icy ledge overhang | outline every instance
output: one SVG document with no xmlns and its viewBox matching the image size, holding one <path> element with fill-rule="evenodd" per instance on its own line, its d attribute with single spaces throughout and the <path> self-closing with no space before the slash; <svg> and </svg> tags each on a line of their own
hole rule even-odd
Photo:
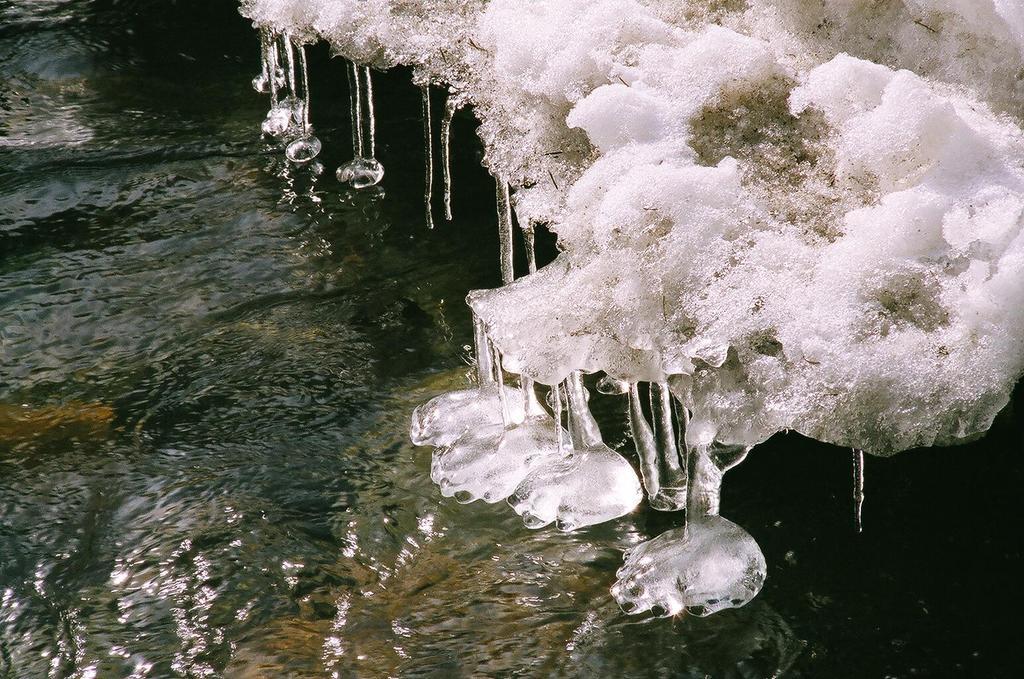
<svg viewBox="0 0 1024 679">
<path fill-rule="evenodd" d="M 545 224 L 558 235 L 562 253 L 554 263 L 499 290 L 473 292 L 469 300 L 511 370 L 554 385 L 576 369 L 605 372 L 627 381 L 663 381 L 693 413 L 689 442 L 757 443 L 783 428 L 879 454 L 964 439 L 986 430 L 1024 369 L 1024 89 L 1024 6 L 1014 0 L 758 1 L 428 2 L 255 0 L 242 8 L 256 23 L 310 42 L 325 38 L 340 55 L 371 66 L 412 65 L 420 81 L 447 85 L 459 101 L 475 106 L 490 172 L 513 186 L 519 224 Z"/>
</svg>

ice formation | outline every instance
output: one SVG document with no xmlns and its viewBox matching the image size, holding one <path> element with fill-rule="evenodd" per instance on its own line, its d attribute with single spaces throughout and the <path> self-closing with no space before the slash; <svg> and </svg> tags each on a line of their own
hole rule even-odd
<svg viewBox="0 0 1024 679">
<path fill-rule="evenodd" d="M 580 374 L 603 372 L 606 390 L 623 394 L 650 504 L 657 509 L 687 508 L 687 526 L 629 552 L 614 592 L 632 610 L 710 612 L 749 601 L 764 578 L 763 556 L 743 530 L 718 516 L 718 490 L 724 471 L 776 431 L 789 430 L 878 455 L 968 439 L 983 433 L 1006 403 L 1024 365 L 1024 2 L 1002 0 L 243 0 L 242 10 L 264 33 L 264 67 L 255 85 L 271 91 L 273 106 L 263 129 L 269 134 L 310 138 L 306 87 L 298 95 L 290 46 L 326 39 L 337 53 L 364 67 L 412 66 L 423 92 L 428 151 L 432 134 L 430 86 L 450 90 L 441 126 L 446 217 L 450 209 L 446 127 L 454 106 L 471 106 L 479 120 L 487 167 L 497 179 L 503 287 L 471 292 L 468 301 L 479 321 L 478 354 L 501 356 L 473 388 L 434 399 L 414 415 L 413 442 L 436 446 L 435 480 L 464 499 L 495 499 L 523 475 L 509 500 L 529 525 L 582 526 L 629 512 L 640 494 L 621 457 L 603 445 L 587 408 Z M 557 235 L 560 253 L 555 262 L 512 281 L 512 207 L 525 239 L 541 224 Z M 551 387 L 551 413 L 535 404 L 534 382 Z M 570 444 L 562 430 L 562 391 L 568 391 Z M 500 384 L 505 373 L 521 376 L 519 390 Z M 859 466 L 855 502 L 864 500 Z"/>
<path fill-rule="evenodd" d="M 353 159 L 337 168 L 336 175 L 338 181 L 359 189 L 377 185 L 384 177 L 384 168 L 375 157 L 375 119 L 373 101 L 372 74 L 369 68 L 350 63 L 349 70 L 350 106 L 352 121 L 353 143 Z"/>
</svg>

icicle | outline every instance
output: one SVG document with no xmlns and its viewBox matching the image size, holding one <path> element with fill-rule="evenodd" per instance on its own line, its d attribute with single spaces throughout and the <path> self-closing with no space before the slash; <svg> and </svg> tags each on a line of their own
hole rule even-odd
<svg viewBox="0 0 1024 679">
<path fill-rule="evenodd" d="M 562 404 L 561 391 L 559 383 L 551 387 L 550 398 L 556 427 L 558 444 L 558 450 L 563 451 L 564 447 L 562 419 L 563 409 Z"/>
<path fill-rule="evenodd" d="M 444 214 L 446 221 L 452 221 L 451 202 L 450 146 L 450 128 L 453 117 L 458 107 L 458 102 L 455 94 L 449 93 L 445 103 L 445 111 L 440 126 L 442 161 Z"/>
<path fill-rule="evenodd" d="M 666 491 L 672 490 L 685 491 L 686 483 L 685 471 L 681 466 L 673 424 L 674 415 L 671 394 L 667 383 L 651 383 L 652 412 L 655 424 L 655 436 L 657 443 L 661 468 L 663 474 L 662 485 Z"/>
<path fill-rule="evenodd" d="M 474 313 L 473 317 L 474 333 L 474 339 L 477 367 L 477 375 L 478 383 L 481 387 L 495 382 L 494 371 L 491 352 L 488 339 L 482 322 Z"/>
<path fill-rule="evenodd" d="M 767 569 L 764 557 L 758 545 L 746 531 L 719 515 L 721 482 L 724 471 L 742 460 L 748 450 L 745 446 L 729 445 L 712 442 L 690 447 L 687 452 L 688 480 L 687 509 L 683 528 L 672 530 L 628 550 L 611 591 L 613 596 L 625 612 L 633 614 L 649 611 L 658 616 L 672 616 L 684 611 L 702 617 L 724 609 L 741 607 L 755 597 L 763 585 Z"/>
<path fill-rule="evenodd" d="M 364 157 L 364 150 L 361 95 L 362 87 L 360 69 L 353 61 L 350 65 L 350 97 L 352 101 L 352 116 L 351 121 L 353 133 L 353 153 L 354 157 L 359 158 Z"/>
<path fill-rule="evenodd" d="M 534 380 L 524 375 L 520 375 L 520 388 L 522 392 L 524 407 L 524 411 L 530 416 L 543 412 L 541 408 L 536 394 Z"/>
<path fill-rule="evenodd" d="M 857 533 L 862 533 L 862 508 L 865 497 L 864 492 L 864 452 L 860 449 L 852 449 L 853 465 L 853 494 L 855 513 L 855 528 Z"/>
<path fill-rule="evenodd" d="M 713 461 L 710 454 L 710 446 L 702 444 L 690 448 L 687 455 L 689 487 L 687 501 L 687 522 L 719 514 L 721 486 L 723 473 Z"/>
<path fill-rule="evenodd" d="M 629 423 L 631 432 L 640 460 L 641 477 L 649 499 L 657 496 L 660 489 L 660 478 L 657 447 L 653 433 L 643 413 L 637 383 L 631 383 L 628 392 L 629 412 Z"/>
<path fill-rule="evenodd" d="M 535 226 L 531 223 L 523 228 L 522 232 L 527 258 L 528 272 L 532 274 L 537 271 L 535 244 Z"/>
<path fill-rule="evenodd" d="M 293 46 L 289 34 L 285 33 L 281 37 L 281 41 L 283 45 L 285 77 L 290 94 L 293 97 L 297 96 L 296 91 L 296 81 Z"/>
<path fill-rule="evenodd" d="M 675 419 L 676 439 L 677 449 L 681 463 L 681 467 L 684 472 L 687 470 L 687 447 L 685 441 L 686 432 L 689 426 L 690 418 L 690 412 L 683 403 L 679 399 L 675 399 L 673 413 Z"/>
<path fill-rule="evenodd" d="M 504 180 L 498 179 L 496 185 L 497 210 L 500 247 L 500 262 L 502 281 L 505 286 L 514 280 L 514 272 L 512 242 L 512 220 L 511 203 L 508 184 Z"/>
<path fill-rule="evenodd" d="M 371 72 L 368 66 L 364 66 L 364 75 L 366 94 L 368 144 L 361 155 L 365 158 L 371 159 L 375 159 L 375 119 L 372 82 Z"/>
<path fill-rule="evenodd" d="M 259 28 L 261 66 L 261 72 L 253 78 L 252 83 L 253 89 L 260 94 L 266 94 L 270 92 L 273 76 L 269 62 L 268 55 L 271 38 L 269 29 L 265 28 Z"/>
<path fill-rule="evenodd" d="M 589 409 L 587 391 L 583 384 L 582 373 L 578 371 L 573 371 L 566 380 L 569 409 L 569 429 L 574 449 L 581 450 L 602 444 L 602 438 L 597 423 Z"/>
<path fill-rule="evenodd" d="M 285 152 L 286 158 L 295 163 L 307 163 L 317 156 L 321 149 L 321 141 L 314 136 L 310 122 L 309 113 L 311 101 L 308 76 L 308 71 L 304 45 L 298 45 L 298 53 L 302 90 L 302 95 L 295 103 L 301 114 L 298 121 L 301 127 L 301 136 L 287 145 Z M 292 92 L 295 96 L 294 56 L 289 56 L 289 61 L 293 64 L 290 69 Z M 292 47 L 290 39 L 288 39 L 288 54 L 291 55 Z"/>
<path fill-rule="evenodd" d="M 266 59 L 269 73 L 273 75 L 269 79 L 269 84 L 271 99 L 271 107 L 261 126 L 261 131 L 266 135 L 272 137 L 279 137 L 286 134 L 293 124 L 291 106 L 281 100 L 280 89 L 285 83 L 285 76 L 280 67 L 279 42 L 278 38 L 268 33 L 266 48 Z"/>
<path fill-rule="evenodd" d="M 673 425 L 673 403 L 666 383 L 651 383 L 650 388 L 650 401 L 654 422 L 653 432 L 644 415 L 640 401 L 638 385 L 632 384 L 629 388 L 629 403 L 630 427 L 641 463 L 642 478 L 651 507 L 660 511 L 678 511 L 686 506 L 687 479 L 685 469 L 681 463 L 677 439 Z"/>
<path fill-rule="evenodd" d="M 429 84 L 421 86 L 422 96 L 422 104 L 424 131 L 425 161 L 425 187 L 424 192 L 425 212 L 428 228 L 434 229 L 431 205 L 433 182 L 432 129 L 430 103 L 430 93 Z"/>
<path fill-rule="evenodd" d="M 272 107 L 277 107 L 280 97 L 279 91 L 284 82 L 284 73 L 280 65 L 280 57 L 278 41 L 274 36 L 268 34 L 268 42 L 266 46 L 267 53 L 268 71 L 272 76 L 269 80 Z"/>
<path fill-rule="evenodd" d="M 493 361 L 497 378 L 499 396 L 501 404 L 502 418 L 503 423 L 506 428 L 510 425 L 510 417 L 507 399 L 504 387 L 504 378 L 500 351 L 490 342 L 491 349 L 493 353 Z"/>
<path fill-rule="evenodd" d="M 308 70 L 304 45 L 299 45 L 298 50 L 298 59 L 300 67 L 302 90 L 302 117 L 301 121 L 303 136 L 309 136 L 312 131 L 310 121 L 309 113 L 311 102 L 308 74 Z"/>
<path fill-rule="evenodd" d="M 369 67 L 361 67 L 352 62 L 348 70 L 353 147 L 353 159 L 337 168 L 335 174 L 339 182 L 345 183 L 356 189 L 361 189 L 377 185 L 384 177 L 384 167 L 374 158 L 375 150 L 375 125 L 373 101 L 372 79 Z M 368 129 L 364 138 L 364 125 Z M 365 84 L 365 97 L 362 95 Z"/>
</svg>

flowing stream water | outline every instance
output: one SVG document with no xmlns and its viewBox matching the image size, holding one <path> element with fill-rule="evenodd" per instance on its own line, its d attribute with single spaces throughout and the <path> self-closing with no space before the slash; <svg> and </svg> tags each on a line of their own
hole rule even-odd
<svg viewBox="0 0 1024 679">
<path fill-rule="evenodd" d="M 526 530 L 508 506 L 443 500 L 430 480 L 430 452 L 407 441 L 411 409 L 431 396 L 464 385 L 473 327 L 464 294 L 500 283 L 494 183 L 482 168 L 470 111 L 460 111 L 451 122 L 451 220 L 425 224 L 421 93 L 403 72 L 375 75 L 377 154 L 388 174 L 377 189 L 347 190 L 332 175 L 351 147 L 346 65 L 321 47 L 308 49 L 323 173 L 292 166 L 258 138 L 266 103 L 249 85 L 259 68 L 259 39 L 230 2 L 50 1 L 0 5 L 0 677 L 632 676 L 739 677 L 1020 676 L 1015 634 L 1019 627 L 1024 423 L 1010 411 L 976 444 L 865 461 L 862 497 L 851 487 L 850 452 L 790 435 L 772 438 L 731 473 L 721 503 L 759 542 L 770 565 L 765 589 L 752 604 L 705 619 L 635 620 L 621 614 L 608 592 L 625 549 L 682 523 L 680 514 L 640 510 L 615 522 L 569 534 Z M 595 394 L 592 404 L 610 446 L 623 448 L 628 427 L 626 398 Z M 434 121 L 444 119 L 443 97 L 433 97 Z M 538 230 L 539 246 L 550 258 L 551 238 Z"/>
</svg>

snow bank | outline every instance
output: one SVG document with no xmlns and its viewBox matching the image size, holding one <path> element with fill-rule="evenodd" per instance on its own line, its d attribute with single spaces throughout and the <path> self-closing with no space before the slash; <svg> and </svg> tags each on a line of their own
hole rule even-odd
<svg viewBox="0 0 1024 679">
<path fill-rule="evenodd" d="M 413 65 L 419 81 L 443 84 L 476 109 L 490 172 L 513 186 L 519 223 L 544 223 L 557 234 L 562 253 L 554 263 L 501 289 L 471 292 L 470 301 L 511 370 L 554 385 L 574 370 L 603 371 L 626 381 L 665 381 L 694 414 L 686 435 L 691 444 L 759 442 L 783 428 L 879 454 L 968 438 L 987 429 L 1024 369 L 1024 6 L 1016 0 L 662 0 L 563 0 L 550 2 L 513 0 L 247 0 L 242 11 L 256 23 L 305 41 L 327 39 L 338 53 L 370 66 Z"/>
</svg>

